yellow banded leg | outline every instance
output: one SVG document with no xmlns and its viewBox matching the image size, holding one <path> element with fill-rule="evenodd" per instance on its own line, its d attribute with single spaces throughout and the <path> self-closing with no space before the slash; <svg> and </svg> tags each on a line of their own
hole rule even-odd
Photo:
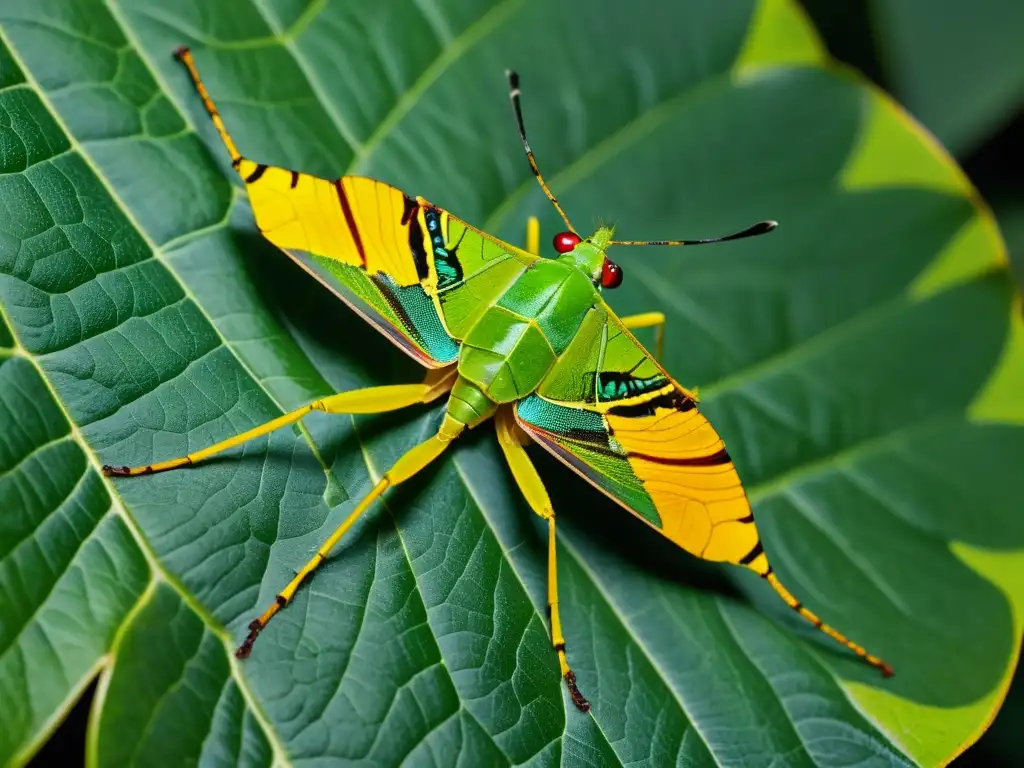
<svg viewBox="0 0 1024 768">
<path fill-rule="evenodd" d="M 512 407 L 505 407 L 499 410 L 495 421 L 499 441 L 515 480 L 533 511 L 548 522 L 548 569 L 547 580 L 552 644 L 558 655 L 561 673 L 568 687 L 572 700 L 581 712 L 589 711 L 590 705 L 577 686 L 575 675 L 568 664 L 560 616 L 557 583 L 555 514 L 548 495 L 540 477 L 523 447 L 531 440 L 515 422 Z"/>
<path fill-rule="evenodd" d="M 411 478 L 427 466 L 444 451 L 466 426 L 446 415 L 438 433 L 406 452 L 384 475 L 380 480 L 324 542 L 311 560 L 304 565 L 261 616 L 248 624 L 249 634 L 236 651 L 237 658 L 247 658 L 257 637 L 277 613 L 291 601 L 301 584 L 317 569 L 352 526 L 372 504 L 388 488 Z"/>
<path fill-rule="evenodd" d="M 333 414 L 362 414 L 379 413 L 397 410 L 419 403 L 430 402 L 448 390 L 454 381 L 456 369 L 452 367 L 429 372 L 422 384 L 381 386 L 337 394 L 314 402 L 199 451 L 166 461 L 134 467 L 104 465 L 102 471 L 108 477 L 123 477 L 154 473 L 195 464 L 211 456 L 298 421 L 313 411 L 317 410 Z"/>
<path fill-rule="evenodd" d="M 766 580 L 788 606 L 816 628 L 853 652 L 865 662 L 879 670 L 884 677 L 891 677 L 894 673 L 891 666 L 881 658 L 867 652 L 864 647 L 852 641 L 840 632 L 824 622 L 815 614 L 803 606 L 778 579 L 768 561 L 759 539 L 751 550 L 739 563 L 752 570 Z"/>
<path fill-rule="evenodd" d="M 190 51 L 187 47 L 181 47 L 174 51 L 174 56 L 185 66 L 195 89 L 199 95 L 206 110 L 231 158 L 233 167 L 238 169 L 243 159 L 226 128 L 222 119 L 207 91 L 201 79 Z"/>
<path fill-rule="evenodd" d="M 663 351 L 665 316 L 662 312 L 648 312 L 619 318 L 627 329 L 632 330 L 650 327 L 655 327 L 655 358 L 659 361 L 662 359 Z"/>
</svg>

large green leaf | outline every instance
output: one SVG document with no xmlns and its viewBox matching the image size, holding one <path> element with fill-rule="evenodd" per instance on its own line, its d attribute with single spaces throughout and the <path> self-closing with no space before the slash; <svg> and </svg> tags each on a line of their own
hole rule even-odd
<svg viewBox="0 0 1024 768">
<path fill-rule="evenodd" d="M 1005 690 L 1021 633 L 1024 335 L 998 233 L 957 168 L 876 91 L 825 63 L 814 33 L 789 2 L 448 2 L 252 0 L 6 0 L 0 8 L 0 531 L 0 756 L 20 764 L 37 748 L 90 679 L 101 673 L 89 734 L 89 758 L 97 765 L 328 763 L 407 764 L 935 764 L 948 759 L 982 731 Z M 417 379 L 422 372 L 254 234 L 248 207 L 184 76 L 168 54 L 189 43 L 245 154 L 320 174 L 363 172 L 403 186 L 515 241 L 532 212 L 550 234 L 558 226 L 523 161 L 504 94 L 502 68 L 520 68 L 532 140 L 552 185 L 581 227 L 613 215 L 625 237 L 707 236 L 771 216 L 783 224 L 770 238 L 698 250 L 620 253 L 627 282 L 612 298 L 621 312 L 660 308 L 669 315 L 667 366 L 701 392 L 749 486 L 768 551 L 784 581 L 816 612 L 895 664 L 898 676 L 885 682 L 796 620 L 756 577 L 698 563 L 545 460 L 564 535 L 559 564 L 569 653 L 593 711 L 583 716 L 567 701 L 545 631 L 543 531 L 517 495 L 486 428 L 371 513 L 240 664 L 231 654 L 245 627 L 389 463 L 436 425 L 438 410 L 359 420 L 319 415 L 199 468 L 110 484 L 97 474 L 100 463 L 141 463 L 198 448 L 332 390 Z"/>
</svg>

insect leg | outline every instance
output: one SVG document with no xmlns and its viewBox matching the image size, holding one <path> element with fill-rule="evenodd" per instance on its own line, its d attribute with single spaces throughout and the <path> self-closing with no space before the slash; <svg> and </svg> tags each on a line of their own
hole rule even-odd
<svg viewBox="0 0 1024 768">
<path fill-rule="evenodd" d="M 257 637 L 277 613 L 291 601 L 302 582 L 316 570 L 351 527 L 372 504 L 388 488 L 411 478 L 437 458 L 465 428 L 464 424 L 446 415 L 438 433 L 406 452 L 384 475 L 373 488 L 321 545 L 313 558 L 307 562 L 287 586 L 277 595 L 275 600 L 261 616 L 250 623 L 248 635 L 236 652 L 237 658 L 247 658 Z"/>
<path fill-rule="evenodd" d="M 314 402 L 206 448 L 184 456 L 156 463 L 134 467 L 116 467 L 105 465 L 102 472 L 109 477 L 122 477 L 149 474 L 195 464 L 211 456 L 298 421 L 310 413 L 317 410 L 334 414 L 362 414 L 387 412 L 434 400 L 449 389 L 454 379 L 455 369 L 451 367 L 430 372 L 422 384 L 381 386 L 337 394 Z"/>
<path fill-rule="evenodd" d="M 540 230 L 539 221 L 536 216 L 530 216 L 527 221 L 526 250 L 531 254 L 538 256 L 540 255 Z"/>
<path fill-rule="evenodd" d="M 766 580 L 787 605 L 807 621 L 834 640 L 846 647 L 868 664 L 878 669 L 885 678 L 893 675 L 893 669 L 889 664 L 880 658 L 867 652 L 864 647 L 852 641 L 837 630 L 825 623 L 815 614 L 803 606 L 778 579 L 768 561 L 759 539 L 750 552 L 738 563 L 749 568 Z"/>
<path fill-rule="evenodd" d="M 557 583 L 555 513 L 541 479 L 523 446 L 531 440 L 515 422 L 512 407 L 503 407 L 497 414 L 495 421 L 499 441 L 513 475 L 524 496 L 534 512 L 547 521 L 549 534 L 548 547 L 548 604 L 550 615 L 552 644 L 557 652 L 562 676 L 566 682 L 574 704 L 583 712 L 588 712 L 591 706 L 578 689 L 575 676 L 567 661 L 560 616 Z"/>
<path fill-rule="evenodd" d="M 665 315 L 660 312 L 649 312 L 623 317 L 619 319 L 626 328 L 631 330 L 650 327 L 655 327 L 655 358 L 660 361 L 663 354 Z"/>
</svg>

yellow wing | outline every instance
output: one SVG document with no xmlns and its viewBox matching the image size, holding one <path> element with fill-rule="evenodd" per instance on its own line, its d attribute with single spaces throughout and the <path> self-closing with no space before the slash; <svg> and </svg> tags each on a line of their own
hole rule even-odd
<svg viewBox="0 0 1024 768">
<path fill-rule="evenodd" d="M 460 341 L 476 319 L 536 257 L 475 229 L 420 197 L 412 198 L 393 186 L 371 179 L 353 176 L 330 180 L 249 160 L 240 154 L 201 79 L 190 50 L 181 47 L 175 55 L 185 65 L 206 110 L 245 185 L 257 225 L 269 241 L 281 248 L 414 359 L 430 368 L 446 367 L 457 359 Z"/>
<path fill-rule="evenodd" d="M 597 307 L 587 316 L 575 338 L 534 395 L 516 405 L 517 422 L 539 443 L 620 504 L 686 550 L 705 559 L 745 564 L 757 569 L 756 557 L 766 565 L 752 513 L 736 470 L 720 436 L 697 408 L 694 395 L 675 382 L 650 356 L 607 307 Z"/>
<path fill-rule="evenodd" d="M 351 175 L 332 181 L 240 158 L 237 170 L 244 178 L 256 221 L 264 236 L 297 261 L 415 359 L 431 368 L 448 365 L 457 358 L 460 341 L 478 317 L 537 257 L 483 233 L 420 197 L 412 198 L 393 186 L 371 179 Z"/>
</svg>

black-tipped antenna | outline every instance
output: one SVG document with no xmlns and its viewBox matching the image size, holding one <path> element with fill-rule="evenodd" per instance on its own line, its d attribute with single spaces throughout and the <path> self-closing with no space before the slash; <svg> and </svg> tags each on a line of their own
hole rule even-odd
<svg viewBox="0 0 1024 768">
<path fill-rule="evenodd" d="M 521 109 L 520 100 L 519 78 L 517 73 L 511 70 L 505 70 L 509 81 L 510 89 L 510 98 L 521 140 L 531 168 L 545 194 L 565 222 L 569 230 L 575 234 L 576 232 L 569 219 L 557 200 L 548 187 L 540 172 L 533 153 L 527 138 Z"/>
<path fill-rule="evenodd" d="M 721 237 L 705 239 L 665 241 L 623 241 L 611 240 L 608 245 L 646 245 L 669 246 L 694 245 L 714 243 L 740 239 L 766 234 L 775 229 L 778 225 L 777 221 L 766 220 L 753 225 L 745 230 Z"/>
</svg>

